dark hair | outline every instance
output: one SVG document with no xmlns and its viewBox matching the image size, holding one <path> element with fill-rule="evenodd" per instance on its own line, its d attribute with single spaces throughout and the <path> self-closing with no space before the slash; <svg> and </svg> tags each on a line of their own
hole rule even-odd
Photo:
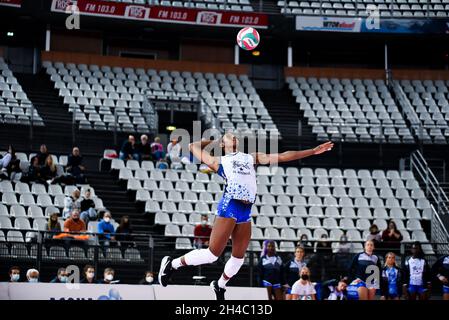
<svg viewBox="0 0 449 320">
<path fill-rule="evenodd" d="M 391 219 L 390 221 L 389 219 L 388 226 L 389 229 L 389 226 L 392 222 L 394 226 L 394 231 L 398 231 L 397 226 L 393 219 Z"/>
<path fill-rule="evenodd" d="M 94 269 L 95 271 L 95 267 L 91 265 L 85 265 L 85 267 L 83 269 L 83 273 L 86 274 L 89 268 L 90 269 Z"/>
<path fill-rule="evenodd" d="M 8 153 L 10 148 L 11 150 L 10 154 L 14 159 L 16 151 L 13 145 L 9 145 L 8 148 Z"/>
<path fill-rule="evenodd" d="M 414 246 L 418 251 L 417 255 L 418 257 L 422 257 L 424 256 L 424 252 L 423 252 L 421 243 L 418 241 L 416 241 L 412 243 L 412 245 L 411 250 Z"/>
<path fill-rule="evenodd" d="M 349 278 L 345 276 L 343 277 L 341 277 L 339 281 L 339 282 L 343 282 L 348 285 L 349 283 Z"/>
<path fill-rule="evenodd" d="M 130 220 L 128 215 L 125 215 L 124 217 L 123 215 L 120 221 L 120 225 L 119 226 L 121 231 L 125 228 L 130 229 L 131 225 Z M 127 222 L 125 222 L 125 219 L 127 219 Z"/>
<path fill-rule="evenodd" d="M 9 270 L 9 274 L 11 274 L 13 270 L 19 270 L 20 273 L 21 270 L 19 266 L 12 266 Z"/>
<path fill-rule="evenodd" d="M 66 270 L 66 268 L 62 267 L 63 268 L 59 268 L 57 272 L 57 276 L 58 275 L 62 272 L 65 272 Z"/>
</svg>

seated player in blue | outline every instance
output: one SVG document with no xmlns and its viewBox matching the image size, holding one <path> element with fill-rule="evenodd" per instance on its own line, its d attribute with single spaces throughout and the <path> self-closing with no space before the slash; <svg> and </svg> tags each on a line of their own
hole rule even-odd
<svg viewBox="0 0 449 320">
<path fill-rule="evenodd" d="M 285 291 L 285 300 L 292 300 L 291 289 L 294 283 L 298 280 L 300 271 L 302 268 L 307 266 L 304 258 L 305 254 L 304 248 L 300 246 L 296 246 L 294 257 L 283 265 L 283 274 L 284 278 L 283 280 Z"/>
<path fill-rule="evenodd" d="M 401 295 L 402 285 L 402 271 L 396 264 L 396 255 L 392 252 L 388 252 L 385 257 L 385 265 L 382 270 L 380 290 L 381 290 L 381 300 L 399 300 Z"/>
<path fill-rule="evenodd" d="M 449 300 L 449 255 L 444 255 L 437 260 L 433 266 L 431 271 L 432 275 L 438 279 L 438 282 L 442 284 L 443 300 Z"/>
<path fill-rule="evenodd" d="M 348 280 L 345 276 L 339 280 L 335 279 L 329 280 L 322 283 L 322 295 L 324 298 L 324 300 L 348 300 L 347 292 L 348 284 Z M 351 293 L 357 299 L 352 300 L 358 300 L 358 295 L 357 288 L 355 288 L 355 293 L 353 289 Z"/>
<path fill-rule="evenodd" d="M 430 292 L 431 284 L 430 268 L 424 256 L 420 242 L 414 242 L 411 248 L 411 252 L 412 256 L 405 259 L 403 270 L 404 270 L 404 282 L 403 286 L 404 290 L 404 296 L 408 297 L 409 300 L 427 300 Z"/>
<path fill-rule="evenodd" d="M 350 290 L 357 289 L 358 297 L 359 300 L 374 300 L 376 291 L 379 287 L 379 279 L 372 278 L 375 275 L 380 273 L 381 268 L 380 260 L 378 256 L 374 254 L 374 243 L 371 239 L 365 242 L 364 251 L 358 254 L 354 257 L 349 271 L 351 278 L 355 280 L 348 287 L 348 299 L 350 295 Z M 352 291 L 351 295 L 353 295 Z"/>
<path fill-rule="evenodd" d="M 267 288 L 269 300 L 273 300 L 273 295 L 275 300 L 282 300 L 283 298 L 281 287 L 282 277 L 283 279 L 282 268 L 282 260 L 276 253 L 275 242 L 271 240 L 264 240 L 264 247 L 258 265 L 258 269 L 262 286 Z"/>
</svg>

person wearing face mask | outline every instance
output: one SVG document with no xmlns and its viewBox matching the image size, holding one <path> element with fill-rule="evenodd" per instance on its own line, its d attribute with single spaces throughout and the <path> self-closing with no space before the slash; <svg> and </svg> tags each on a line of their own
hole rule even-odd
<svg viewBox="0 0 449 320">
<path fill-rule="evenodd" d="M 139 283 L 139 284 L 144 285 L 150 285 L 157 284 L 156 278 L 155 277 L 154 272 L 150 271 L 146 271 L 144 277 Z"/>
<path fill-rule="evenodd" d="M 300 271 L 299 275 L 300 279 L 296 281 L 293 285 L 291 290 L 292 300 L 316 300 L 316 293 L 315 286 L 311 283 L 310 278 L 310 271 L 307 267 L 303 267 Z"/>
<path fill-rule="evenodd" d="M 194 245 L 197 249 L 206 248 L 209 246 L 209 241 L 212 230 L 212 229 L 208 223 L 208 216 L 206 215 L 202 215 L 201 218 L 201 223 L 195 227 L 194 232 Z"/>
<path fill-rule="evenodd" d="M 90 284 L 95 284 L 95 268 L 91 265 L 86 265 L 83 270 L 83 273 L 84 277 L 81 281 L 81 283 Z"/>
<path fill-rule="evenodd" d="M 114 280 L 115 273 L 114 269 L 110 268 L 106 268 L 104 271 L 104 275 L 103 279 L 98 282 L 101 284 L 112 284 L 117 283 L 120 281 L 118 280 Z"/>
<path fill-rule="evenodd" d="M 10 268 L 9 273 L 9 278 L 10 278 L 9 282 L 19 282 L 20 278 L 20 268 L 18 266 L 14 266 Z"/>
<path fill-rule="evenodd" d="M 111 214 L 109 211 L 105 212 L 103 218 L 99 224 L 98 225 L 98 232 L 100 241 L 102 244 L 104 248 L 110 247 L 111 243 L 111 242 L 115 242 L 115 230 L 114 226 L 111 221 L 113 216 Z"/>
<path fill-rule="evenodd" d="M 59 268 L 57 272 L 57 276 L 52 280 L 51 279 L 50 283 L 67 283 L 68 279 L 66 269 L 64 268 Z"/>
<path fill-rule="evenodd" d="M 29 269 L 26 274 L 27 280 L 30 283 L 38 283 L 39 281 L 39 271 L 36 269 Z"/>
<path fill-rule="evenodd" d="M 283 267 L 284 268 L 283 273 L 284 279 L 285 299 L 290 300 L 292 299 L 291 290 L 293 284 L 297 281 L 299 272 L 302 268 L 308 266 L 304 258 L 305 256 L 305 251 L 303 247 L 298 246 L 295 250 L 294 258 L 288 261 Z"/>
</svg>

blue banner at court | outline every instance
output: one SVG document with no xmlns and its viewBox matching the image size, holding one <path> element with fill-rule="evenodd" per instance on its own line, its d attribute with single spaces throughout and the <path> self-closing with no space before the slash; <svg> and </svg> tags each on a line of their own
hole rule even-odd
<svg viewBox="0 0 449 320">
<path fill-rule="evenodd" d="M 443 18 L 444 19 L 436 18 L 432 19 L 422 18 L 401 19 L 397 18 L 370 17 L 366 18 L 358 17 L 332 17 L 328 16 L 324 17 L 314 16 L 296 16 L 296 30 L 301 31 L 314 31 L 337 32 L 368 33 L 380 33 L 403 34 L 449 34 L 449 19 Z"/>
</svg>

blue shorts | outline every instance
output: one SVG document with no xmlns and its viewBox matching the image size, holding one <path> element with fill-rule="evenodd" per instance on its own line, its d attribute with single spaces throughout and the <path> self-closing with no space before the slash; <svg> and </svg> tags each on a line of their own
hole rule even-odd
<svg viewBox="0 0 449 320">
<path fill-rule="evenodd" d="M 227 218 L 231 218 L 235 219 L 237 224 L 249 222 L 251 221 L 251 213 L 252 203 L 245 203 L 239 200 L 234 199 L 230 199 L 223 197 L 218 204 L 217 209 L 216 215 L 220 217 Z"/>
<path fill-rule="evenodd" d="M 445 285 L 443 285 L 443 294 L 449 294 L 449 286 Z"/>
<path fill-rule="evenodd" d="M 281 283 L 273 284 L 265 280 L 261 281 L 263 282 L 263 286 L 266 287 L 273 287 L 271 288 L 276 289 L 281 288 L 281 284 L 279 284 Z"/>
<path fill-rule="evenodd" d="M 408 288 L 408 292 L 411 294 L 415 293 L 422 294 L 428 290 L 422 285 L 409 285 Z"/>
</svg>

